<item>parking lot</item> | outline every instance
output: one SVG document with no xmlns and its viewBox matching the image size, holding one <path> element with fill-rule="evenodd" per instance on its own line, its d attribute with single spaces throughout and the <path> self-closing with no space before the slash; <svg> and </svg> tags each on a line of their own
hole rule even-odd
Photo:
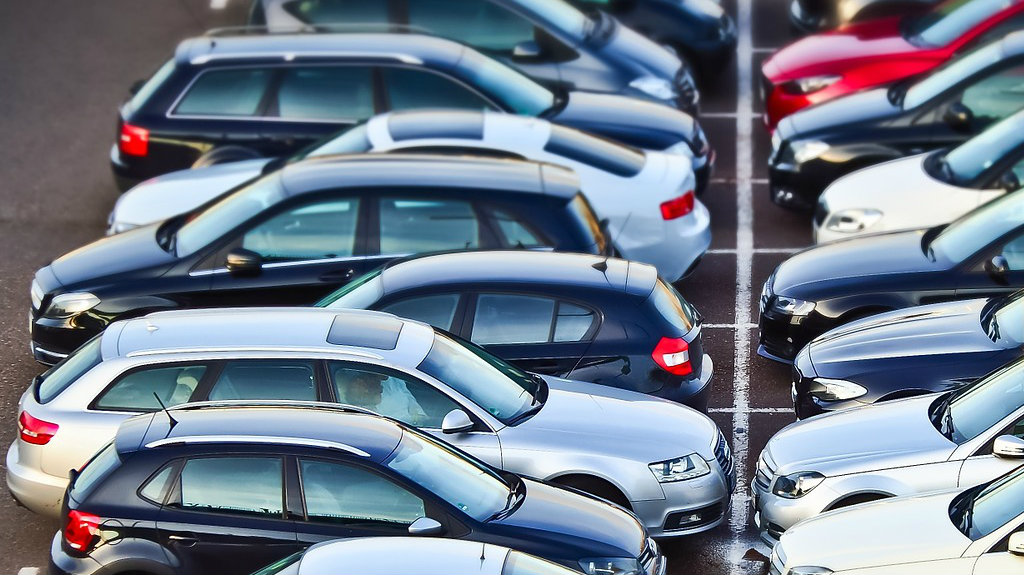
<svg viewBox="0 0 1024 575">
<path fill-rule="evenodd" d="M 100 236 L 117 193 L 109 172 L 107 155 L 116 127 L 115 109 L 134 80 L 147 76 L 168 57 L 178 40 L 212 27 L 242 23 L 249 0 L 131 0 L 22 2 L 0 2 L 0 45 L 7 56 L 0 61 L 0 147 L 0 228 L 4 257 L 0 259 L 0 405 L 6 415 L 0 424 L 0 439 L 4 452 L 16 435 L 17 399 L 41 368 L 29 355 L 26 322 L 32 273 L 50 259 Z M 704 316 L 705 347 L 716 363 L 710 413 L 731 440 L 740 479 L 729 520 L 713 532 L 666 544 L 670 573 L 714 574 L 764 573 L 765 566 L 748 520 L 747 481 L 760 449 L 774 432 L 792 420 L 788 368 L 757 357 L 757 300 L 761 285 L 777 264 L 810 242 L 809 216 L 782 211 L 768 200 L 766 172 L 769 138 L 761 123 L 756 81 L 761 60 L 788 40 L 787 0 L 723 0 L 741 28 L 738 55 L 714 86 L 704 87 L 701 122 L 717 152 L 717 168 L 711 185 L 702 198 L 712 213 L 714 243 L 695 273 L 678 286 Z M 0 520 L 10 528 L 0 541 L 0 573 L 13 573 L 26 566 L 45 567 L 50 541 L 58 525 L 35 516 L 6 497 L 0 499 Z"/>
</svg>

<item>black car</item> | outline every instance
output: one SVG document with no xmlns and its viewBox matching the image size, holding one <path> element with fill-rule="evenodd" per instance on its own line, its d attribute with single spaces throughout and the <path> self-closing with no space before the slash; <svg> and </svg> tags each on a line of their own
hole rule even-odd
<svg viewBox="0 0 1024 575">
<path fill-rule="evenodd" d="M 163 173 L 222 161 L 286 155 L 339 130 L 386 111 L 422 108 L 488 109 L 543 118 L 648 149 L 670 151 L 694 156 L 694 168 L 706 182 L 714 156 L 694 117 L 668 106 L 618 95 L 575 92 L 547 88 L 510 67 L 453 41 L 413 34 L 274 34 L 234 36 L 204 36 L 181 42 L 174 57 L 156 72 L 119 111 L 117 141 L 111 150 L 111 166 L 121 188 Z"/>
<path fill-rule="evenodd" d="M 821 245 L 798 253 L 780 265 L 765 283 L 760 298 L 760 355 L 789 363 L 803 346 L 819 335 L 842 324 L 874 314 L 928 303 L 1005 295 L 1024 286 L 1024 194 L 1009 194 L 993 201 L 949 224 L 927 229 L 871 235 Z"/>
<path fill-rule="evenodd" d="M 598 9 L 610 14 L 634 30 L 658 42 L 671 47 L 684 56 L 697 70 L 703 79 L 712 81 L 723 76 L 722 69 L 731 60 L 737 44 L 737 29 L 734 21 L 716 0 L 568 0 L 582 9 Z"/>
<path fill-rule="evenodd" d="M 62 529 L 54 537 L 50 552 L 51 574 L 139 573 L 243 575 L 324 540 L 368 536 L 437 536 L 506 545 L 579 570 L 583 559 L 639 563 L 647 573 L 656 573 L 664 560 L 642 524 L 632 515 L 613 504 L 496 469 L 413 428 L 374 414 L 337 407 L 306 405 L 253 406 L 242 403 L 226 406 L 200 404 L 134 417 L 121 425 L 115 438 L 79 472 L 74 471 L 64 501 Z"/>
<path fill-rule="evenodd" d="M 312 25 L 314 29 L 351 31 L 384 25 L 395 31 L 406 30 L 435 34 L 461 43 L 501 60 L 546 85 L 586 91 L 616 93 L 651 99 L 696 115 L 698 110 L 699 94 L 687 66 L 672 52 L 620 24 L 617 20 L 599 11 L 588 15 L 560 0 L 254 0 L 250 14 L 250 23 L 274 31 L 290 31 Z"/>
<path fill-rule="evenodd" d="M 779 206 L 810 210 L 826 186 L 841 176 L 869 165 L 963 142 L 1024 107 L 1024 32 L 1016 32 L 954 60 L 921 79 L 911 79 L 888 87 L 869 90 L 849 95 L 802 110 L 784 119 L 773 134 L 769 174 L 771 199 Z"/>
<path fill-rule="evenodd" d="M 914 307 L 873 316 L 834 329 L 813 340 L 797 355 L 793 366 L 794 400 L 797 417 L 804 418 L 821 413 L 895 399 L 959 388 L 1010 362 L 1021 358 L 1024 353 L 1024 290 L 1010 296 L 941 303 Z"/>
<path fill-rule="evenodd" d="M 299 162 L 250 182 L 191 213 L 102 239 L 61 257 L 37 272 L 32 288 L 32 345 L 36 359 L 48 364 L 57 361 L 114 320 L 164 309 L 234 305 L 306 305 L 367 271 L 398 257 L 439 250 L 518 248 L 600 253 L 611 250 L 572 170 L 528 161 L 421 155 L 368 155 L 327 157 Z"/>
<path fill-rule="evenodd" d="M 597 383 L 663 397 L 706 412 L 713 368 L 711 358 L 703 353 L 700 315 L 671 285 L 658 278 L 656 269 L 649 265 L 595 256 L 518 251 L 514 252 L 468 252 L 425 256 L 395 262 L 364 276 L 320 301 L 319 306 L 381 310 L 428 323 L 480 344 L 493 353 L 529 371 Z"/>
<path fill-rule="evenodd" d="M 794 29 L 800 32 L 811 33 L 838 27 L 855 22 L 886 17 L 899 16 L 925 10 L 941 0 L 791 0 L 789 9 L 790 21 Z"/>
</svg>

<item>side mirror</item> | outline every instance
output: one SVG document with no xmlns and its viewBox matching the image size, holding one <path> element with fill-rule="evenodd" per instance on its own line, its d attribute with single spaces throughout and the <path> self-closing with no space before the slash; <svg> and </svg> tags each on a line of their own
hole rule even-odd
<svg viewBox="0 0 1024 575">
<path fill-rule="evenodd" d="M 1009 263 L 1003 255 L 996 255 L 986 262 L 985 267 L 989 275 L 998 283 L 1003 284 L 1007 283 L 1005 276 L 1009 270 Z"/>
<path fill-rule="evenodd" d="M 138 93 L 145 84 L 147 80 L 143 79 L 139 79 L 132 83 L 129 89 L 130 94 L 134 95 Z"/>
<path fill-rule="evenodd" d="M 255 252 L 241 248 L 236 248 L 227 255 L 226 264 L 226 268 L 232 275 L 241 276 L 254 276 L 259 274 L 261 270 L 262 260 L 261 256 Z"/>
<path fill-rule="evenodd" d="M 1024 459 L 1024 440 L 1015 436 L 1009 435 L 1001 435 L 995 439 L 993 447 L 993 454 L 998 457 L 1012 459 Z"/>
<path fill-rule="evenodd" d="M 80 473 L 78 469 L 69 469 L 68 475 L 69 479 L 69 485 L 73 485 L 77 479 Z"/>
<path fill-rule="evenodd" d="M 444 530 L 443 526 L 436 520 L 426 517 L 420 517 L 407 527 L 410 535 L 421 536 L 430 536 L 443 534 Z"/>
<path fill-rule="evenodd" d="M 512 54 L 514 58 L 538 58 L 543 54 L 537 41 L 529 40 L 520 43 L 514 46 Z"/>
<path fill-rule="evenodd" d="M 1008 540 L 1008 550 L 1010 554 L 1020 557 L 1024 557 L 1024 531 L 1016 532 L 1011 534 Z"/>
<path fill-rule="evenodd" d="M 465 412 L 460 409 L 454 409 L 444 416 L 442 423 L 442 433 L 449 434 L 467 432 L 473 429 L 474 423 Z"/>
<path fill-rule="evenodd" d="M 959 102 L 955 102 L 948 107 L 943 118 L 946 123 L 955 130 L 960 131 L 969 131 L 973 118 L 973 112 L 965 105 Z"/>
<path fill-rule="evenodd" d="M 997 182 L 997 188 L 1004 190 L 1008 193 L 1016 191 L 1020 188 L 1020 182 L 1016 174 L 1011 170 L 1008 171 L 1001 175 Z"/>
</svg>

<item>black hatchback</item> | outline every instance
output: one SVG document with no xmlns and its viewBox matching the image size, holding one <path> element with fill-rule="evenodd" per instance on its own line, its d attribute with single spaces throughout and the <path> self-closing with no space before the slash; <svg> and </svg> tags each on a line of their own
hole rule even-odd
<svg viewBox="0 0 1024 575">
<path fill-rule="evenodd" d="M 611 250 L 572 170 L 528 161 L 428 155 L 330 156 L 299 162 L 255 180 L 190 213 L 96 241 L 59 258 L 38 271 L 32 286 L 32 347 L 37 360 L 53 364 L 115 320 L 161 310 L 188 307 L 308 304 L 369 270 L 398 257 L 441 250 L 523 248 L 595 253 Z"/>
<path fill-rule="evenodd" d="M 320 301 L 319 306 L 381 310 L 428 323 L 466 338 L 526 370 L 637 391 L 676 401 L 706 412 L 713 368 L 711 358 L 703 353 L 700 314 L 648 264 L 574 253 L 508 252 L 467 252 L 424 256 L 396 262 L 369 273 Z"/>
<path fill-rule="evenodd" d="M 608 565 L 609 572 L 663 573 L 665 560 L 637 517 L 611 503 L 499 470 L 401 423 L 367 412 L 319 405 L 193 405 L 140 416 L 123 423 L 113 442 L 99 452 L 80 472 L 72 472 L 62 511 L 62 527 L 50 546 L 51 574 L 143 573 L 243 575 L 320 542 L 332 539 L 372 536 L 432 536 L 506 545 L 581 571 L 588 564 Z"/>
</svg>

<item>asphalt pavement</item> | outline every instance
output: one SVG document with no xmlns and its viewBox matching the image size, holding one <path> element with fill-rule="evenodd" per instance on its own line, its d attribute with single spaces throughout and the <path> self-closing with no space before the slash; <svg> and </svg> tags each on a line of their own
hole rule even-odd
<svg viewBox="0 0 1024 575">
<path fill-rule="evenodd" d="M 116 109 L 135 80 L 148 76 L 171 55 L 178 41 L 209 28 L 243 23 L 250 0 L 5 0 L 0 6 L 0 114 L 0 212 L 0 415 L 0 446 L 4 453 L 17 432 L 17 400 L 42 367 L 33 361 L 28 348 L 29 285 L 34 271 L 55 257 L 103 235 L 106 218 L 118 195 L 108 168 L 108 152 L 116 134 Z M 712 213 L 713 245 L 694 274 L 677 285 L 705 317 L 704 342 L 716 365 L 709 413 L 731 440 L 741 474 L 730 517 L 720 527 L 702 535 L 664 542 L 671 574 L 728 574 L 765 573 L 765 562 L 755 532 L 750 527 L 746 487 L 759 451 L 774 432 L 794 420 L 789 393 L 789 368 L 756 356 L 757 299 L 761 285 L 778 263 L 811 242 L 809 217 L 780 210 L 768 200 L 766 164 L 770 140 L 761 123 L 757 84 L 760 62 L 775 49 L 791 40 L 787 18 L 788 0 L 722 0 L 742 28 L 738 57 L 702 90 L 702 124 L 718 154 L 714 179 L 702 198 Z M 0 524 L 8 526 L 0 541 L 0 573 L 15 573 L 25 567 L 45 567 L 51 540 L 59 525 L 18 507 L 9 496 L 0 497 Z"/>
</svg>

